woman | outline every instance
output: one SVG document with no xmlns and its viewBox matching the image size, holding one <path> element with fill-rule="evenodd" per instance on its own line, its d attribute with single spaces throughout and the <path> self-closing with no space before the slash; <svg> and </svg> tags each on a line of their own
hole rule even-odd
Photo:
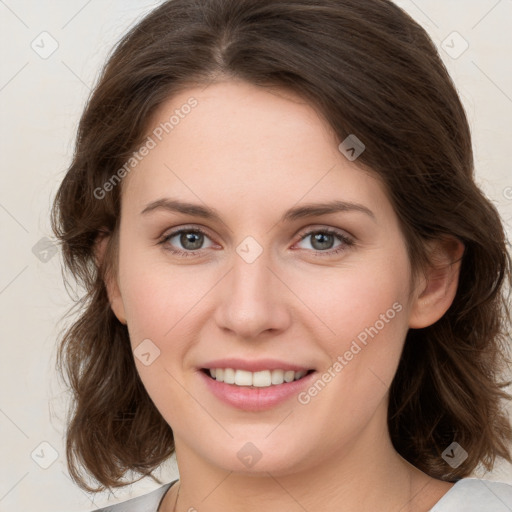
<svg viewBox="0 0 512 512">
<path fill-rule="evenodd" d="M 67 373 L 75 401 L 67 434 L 67 455 L 71 475 L 82 488 L 95 491 L 128 484 L 121 480 L 128 470 L 146 477 L 176 451 L 180 478 L 145 496 L 104 510 L 179 512 L 231 510 L 384 511 L 495 511 L 512 509 L 512 486 L 468 477 L 479 463 L 490 470 L 498 456 L 510 461 L 511 426 L 505 412 L 500 372 L 505 369 L 509 313 L 504 288 L 510 281 L 510 260 L 500 217 L 474 182 L 471 137 L 465 113 L 447 72 L 426 32 L 393 3 L 383 0 L 258 0 L 172 0 L 155 9 L 124 37 L 109 60 L 81 118 L 74 159 L 56 197 L 52 221 L 69 269 L 86 287 L 79 318 L 64 335 L 59 351 L 59 367 Z M 95 489 L 84 480 L 83 468 L 101 485 Z"/>
</svg>

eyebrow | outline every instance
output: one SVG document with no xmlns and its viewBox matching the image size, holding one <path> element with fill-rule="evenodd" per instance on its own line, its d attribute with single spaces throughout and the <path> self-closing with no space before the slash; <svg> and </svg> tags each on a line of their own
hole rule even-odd
<svg viewBox="0 0 512 512">
<path fill-rule="evenodd" d="M 282 216 L 279 222 L 292 221 L 302 218 L 317 216 L 342 212 L 359 212 L 367 215 L 375 221 L 375 215 L 370 209 L 363 205 L 357 203 L 334 200 L 326 203 L 308 203 L 294 207 L 286 211 Z M 162 198 L 149 203 L 145 207 L 140 214 L 144 215 L 159 210 L 164 210 L 191 215 L 214 221 L 222 222 L 221 216 L 216 209 L 175 199 L 167 198 Z"/>
</svg>

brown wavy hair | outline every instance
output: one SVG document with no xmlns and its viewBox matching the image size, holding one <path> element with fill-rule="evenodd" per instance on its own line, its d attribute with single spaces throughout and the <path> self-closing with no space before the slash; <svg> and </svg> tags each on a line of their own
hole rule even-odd
<svg viewBox="0 0 512 512">
<path fill-rule="evenodd" d="M 174 0 L 163 3 L 134 26 L 113 50 L 89 98 L 79 124 L 74 157 L 54 200 L 51 225 L 62 249 L 66 269 L 85 290 L 74 306 L 78 317 L 63 333 L 58 349 L 57 366 L 72 393 L 66 436 L 66 455 L 71 476 L 79 486 L 92 492 L 127 485 L 122 479 L 128 471 L 160 481 L 151 473 L 174 452 L 173 431 L 153 404 L 138 375 L 126 328 L 112 313 L 105 287 L 105 273 L 116 269 L 122 182 L 99 199 L 95 193 L 130 157 L 146 135 L 150 118 L 164 101 L 188 87 L 233 78 L 261 86 L 277 86 L 295 92 L 317 109 L 342 140 L 354 133 L 367 146 L 356 162 L 380 177 L 399 218 L 414 271 L 428 263 L 427 241 L 456 236 L 465 246 L 456 298 L 444 316 L 429 328 L 409 330 L 395 378 L 390 389 L 388 424 L 393 445 L 401 456 L 432 477 L 452 482 L 470 474 L 480 463 L 489 471 L 499 456 L 511 462 L 512 429 L 501 399 L 511 399 L 500 379 L 510 360 L 507 345 L 511 320 L 507 294 L 511 283 L 511 263 L 504 230 L 496 209 L 475 184 L 471 137 L 467 119 L 454 85 L 434 45 L 425 30 L 390 0 Z M 440 455 L 455 440 L 469 455 L 457 469 L 448 465 Z M 103 262 L 95 262 L 94 242 L 105 231 L 111 234 Z M 95 488 L 86 483 L 83 469 L 101 485 Z"/>
</svg>

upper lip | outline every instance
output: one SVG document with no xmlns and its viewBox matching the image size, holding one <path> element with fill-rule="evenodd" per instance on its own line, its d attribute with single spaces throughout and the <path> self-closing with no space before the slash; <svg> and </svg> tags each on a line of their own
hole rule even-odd
<svg viewBox="0 0 512 512">
<path fill-rule="evenodd" d="M 304 371 L 311 370 L 311 367 L 304 366 L 274 359 L 249 360 L 236 358 L 227 358 L 223 359 L 219 359 L 207 362 L 202 365 L 201 368 L 212 369 L 220 368 L 223 369 L 228 368 L 244 370 L 252 372 L 281 369 L 287 371 Z"/>
</svg>

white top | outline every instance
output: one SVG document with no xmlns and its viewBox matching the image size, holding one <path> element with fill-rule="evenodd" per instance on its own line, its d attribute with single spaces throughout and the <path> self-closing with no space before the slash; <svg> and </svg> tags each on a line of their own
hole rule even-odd
<svg viewBox="0 0 512 512">
<path fill-rule="evenodd" d="M 463 478 L 455 483 L 452 487 L 430 511 L 431 512 L 512 512 L 512 485 L 505 483 L 475 478 Z M 125 502 L 99 509 L 93 512 L 158 512 L 158 508 L 167 490 L 179 480 L 175 480 L 145 495 L 125 501 Z"/>
<path fill-rule="evenodd" d="M 123 502 L 95 510 L 94 512 L 158 512 L 158 508 L 167 490 L 178 480 L 174 480 L 174 481 L 164 485 L 149 493 Z"/>
</svg>

